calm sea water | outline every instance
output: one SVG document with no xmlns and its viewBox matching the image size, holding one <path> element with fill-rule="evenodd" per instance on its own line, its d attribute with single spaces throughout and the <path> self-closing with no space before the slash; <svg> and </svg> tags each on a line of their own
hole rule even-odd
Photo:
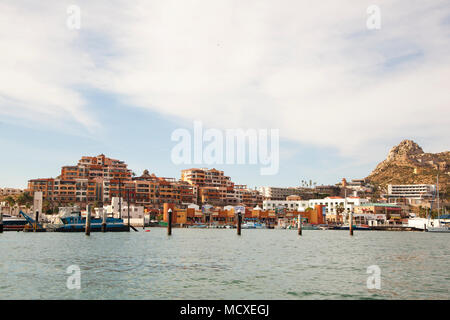
<svg viewBox="0 0 450 320">
<path fill-rule="evenodd" d="M 299 237 L 295 230 L 242 230 L 242 236 L 238 237 L 234 229 L 173 229 L 172 237 L 167 237 L 165 228 L 152 228 L 150 232 L 110 233 L 92 233 L 89 238 L 83 234 L 6 232 L 0 235 L 0 299 L 450 299 L 450 234 L 439 234 L 415 232 L 356 232 L 351 238 L 346 231 L 303 231 L 303 236 Z M 367 290 L 367 266 L 378 265 L 381 271 L 381 290 Z M 81 270 L 81 289 L 67 289 L 66 283 L 69 276 L 66 271 L 70 265 L 78 265 Z"/>
</svg>

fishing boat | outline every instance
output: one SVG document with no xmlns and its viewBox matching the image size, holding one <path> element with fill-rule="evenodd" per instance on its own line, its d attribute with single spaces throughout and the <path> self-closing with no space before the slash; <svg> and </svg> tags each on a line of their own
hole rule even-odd
<svg viewBox="0 0 450 320">
<path fill-rule="evenodd" d="M 28 223 L 28 222 L 25 218 L 17 216 L 5 215 L 3 215 L 3 230 L 6 231 L 22 231 L 24 228 Z"/>
</svg>

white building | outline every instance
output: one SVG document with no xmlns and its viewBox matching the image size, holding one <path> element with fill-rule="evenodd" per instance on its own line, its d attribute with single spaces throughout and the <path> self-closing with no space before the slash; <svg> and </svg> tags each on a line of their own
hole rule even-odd
<svg viewBox="0 0 450 320">
<path fill-rule="evenodd" d="M 344 212 L 345 213 L 353 212 L 354 207 L 369 202 L 366 198 L 352 197 L 342 198 L 340 197 L 329 197 L 322 199 L 313 199 L 309 200 L 309 207 L 313 208 L 317 205 L 326 205 L 326 214 L 337 214 L 337 208 L 341 207 L 345 209 Z"/>
<path fill-rule="evenodd" d="M 263 203 L 263 210 L 287 209 L 289 210 L 302 212 L 306 210 L 305 209 L 309 207 L 309 201 L 307 200 L 264 200 Z"/>
<path fill-rule="evenodd" d="M 11 196 L 20 194 L 24 191 L 22 189 L 10 188 L 0 188 L 0 196 Z"/>
<path fill-rule="evenodd" d="M 398 199 L 407 199 L 411 204 L 416 200 L 421 200 L 427 198 L 431 198 L 436 192 L 436 186 L 431 184 L 422 184 L 400 185 L 395 185 L 389 184 L 388 187 L 387 199 L 395 201 Z"/>
<path fill-rule="evenodd" d="M 291 195 L 301 195 L 302 193 L 301 189 L 300 188 L 290 187 L 276 187 L 262 186 L 264 187 L 259 187 L 258 191 L 262 194 L 264 200 L 265 199 L 278 200 L 282 200 Z"/>
<path fill-rule="evenodd" d="M 317 205 L 326 205 L 326 214 L 336 214 L 339 207 L 345 208 L 344 214 L 346 212 L 348 213 L 353 211 L 354 207 L 369 202 L 366 198 L 352 197 L 347 197 L 346 199 L 339 197 L 328 197 L 323 199 L 299 200 L 267 200 L 263 201 L 263 210 L 274 210 L 278 208 L 285 208 L 289 210 L 296 211 L 305 211 L 307 207 L 313 208 Z"/>
<path fill-rule="evenodd" d="M 122 199 L 121 203 L 119 203 L 121 198 L 117 197 L 113 197 L 111 201 L 111 205 L 108 205 L 104 207 L 108 216 L 120 217 L 120 216 L 124 219 L 128 218 L 128 203 Z M 142 219 L 144 215 L 144 208 L 145 207 L 141 206 L 130 205 L 130 219 Z M 121 211 L 121 215 L 119 215 L 120 209 Z"/>
</svg>

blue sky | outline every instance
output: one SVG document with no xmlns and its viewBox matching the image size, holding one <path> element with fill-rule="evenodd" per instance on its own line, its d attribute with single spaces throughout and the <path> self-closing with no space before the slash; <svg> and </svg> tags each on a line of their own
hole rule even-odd
<svg viewBox="0 0 450 320">
<path fill-rule="evenodd" d="M 180 128 L 179 124 L 169 117 L 140 108 L 130 108 L 121 105 L 109 96 L 91 94 L 88 100 L 92 102 L 92 110 L 102 119 L 103 125 L 101 134 L 93 137 L 84 133 L 82 127 L 71 129 L 76 132 L 64 133 L 50 126 L 24 126 L 16 123 L 0 122 L 1 142 L 6 152 L 0 159 L 0 166 L 10 169 L 2 171 L 2 182 L 3 186 L 25 187 L 28 179 L 33 178 L 55 177 L 59 174 L 61 166 L 76 164 L 81 155 L 95 155 L 103 153 L 110 157 L 125 160 L 133 171 L 140 175 L 145 168 L 159 176 L 180 178 L 180 170 L 190 167 L 198 167 L 194 165 L 174 165 L 171 160 L 171 149 L 176 143 L 169 139 L 173 130 Z M 284 139 L 280 140 L 280 147 L 291 152 L 280 154 L 280 169 L 277 175 L 260 176 L 260 165 L 214 165 L 228 174 L 236 184 L 246 184 L 250 187 L 265 185 L 284 186 L 296 186 L 303 180 L 311 180 L 320 184 L 337 183 L 342 177 L 353 178 L 365 177 L 376 163 L 356 164 L 353 159 L 340 156 L 336 150 L 304 145 Z M 186 128 L 192 132 L 193 123 L 186 123 Z M 108 105 L 107 111 L 97 105 Z M 385 156 L 380 154 L 380 160 Z"/>
<path fill-rule="evenodd" d="M 323 184 L 334 184 L 344 178 L 364 178 L 387 154 L 390 148 L 404 139 L 414 139 L 429 153 L 449 150 L 450 124 L 450 97 L 448 86 L 450 75 L 450 6 L 447 1 L 379 1 L 381 29 L 369 31 L 366 26 L 368 1 L 324 1 L 316 5 L 290 0 L 275 3 L 267 0 L 244 3 L 233 1 L 126 1 L 50 1 L 38 6 L 28 1 L 1 2 L 0 39 L 0 187 L 25 187 L 28 179 L 58 176 L 61 166 L 75 164 L 82 155 L 103 154 L 126 161 L 137 174 L 147 169 L 159 176 L 180 178 L 180 170 L 194 165 L 175 165 L 171 160 L 171 150 L 177 144 L 170 139 L 173 131 L 181 127 L 192 131 L 193 121 L 201 120 L 206 128 L 278 129 L 280 133 L 280 169 L 277 175 L 261 176 L 260 165 L 213 165 L 231 176 L 234 182 L 252 187 L 264 185 L 297 186 L 304 179 Z M 80 7 L 81 29 L 67 28 L 67 9 L 72 3 Z"/>
</svg>

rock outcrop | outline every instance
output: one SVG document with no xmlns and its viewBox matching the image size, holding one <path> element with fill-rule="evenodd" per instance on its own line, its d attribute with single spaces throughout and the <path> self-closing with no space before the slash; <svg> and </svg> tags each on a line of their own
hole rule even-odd
<svg viewBox="0 0 450 320">
<path fill-rule="evenodd" d="M 439 172 L 440 188 L 443 191 L 450 191 L 450 151 L 438 153 L 425 153 L 418 144 L 411 140 L 405 140 L 391 149 L 386 159 L 377 165 L 375 169 L 367 178 L 368 181 L 383 186 L 390 184 L 435 184 L 437 175 Z"/>
</svg>

